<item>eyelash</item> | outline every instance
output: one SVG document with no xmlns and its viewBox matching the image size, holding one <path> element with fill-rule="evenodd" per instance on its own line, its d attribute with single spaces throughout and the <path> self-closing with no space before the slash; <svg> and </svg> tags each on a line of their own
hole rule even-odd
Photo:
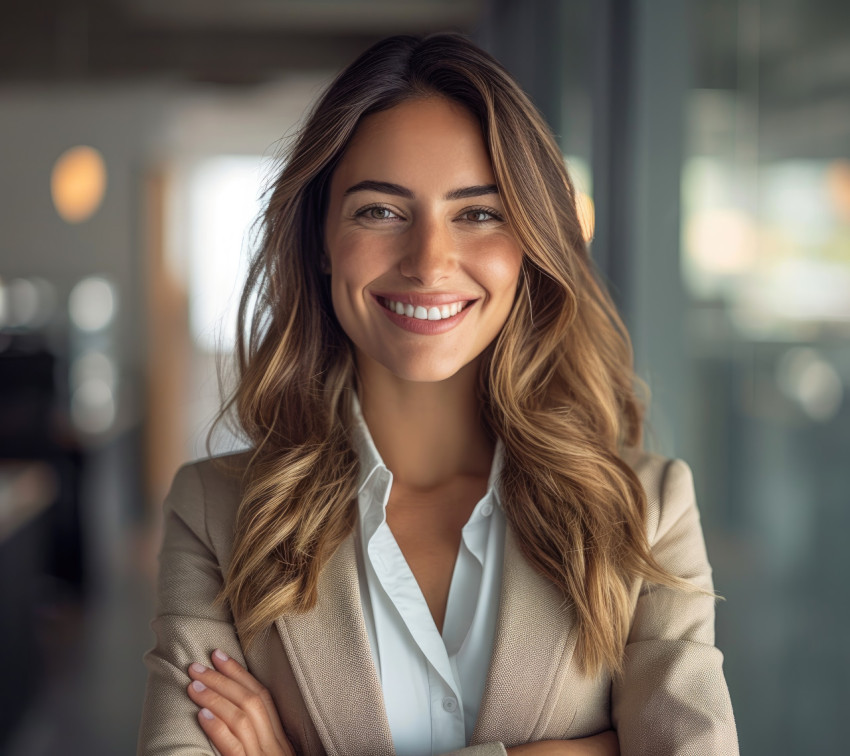
<svg viewBox="0 0 850 756">
<path fill-rule="evenodd" d="M 462 214 L 462 216 L 479 213 L 483 213 L 492 216 L 488 219 L 479 221 L 468 221 L 475 224 L 484 224 L 493 221 L 504 222 L 504 217 L 498 212 L 492 208 L 481 206 L 466 209 Z M 391 208 L 381 204 L 376 203 L 364 207 L 358 210 L 354 215 L 355 218 L 367 217 L 367 215 L 371 210 L 380 209 L 385 210 L 399 217 L 399 214 Z M 390 218 L 366 218 L 375 222 L 388 222 L 394 219 Z"/>
<path fill-rule="evenodd" d="M 483 207 L 475 207 L 467 209 L 463 214 L 466 215 L 476 213 L 484 213 L 490 215 L 492 220 L 503 222 L 504 218 L 501 214 L 492 208 L 481 206 Z M 486 221 L 472 221 L 478 223 L 488 222 Z"/>
</svg>

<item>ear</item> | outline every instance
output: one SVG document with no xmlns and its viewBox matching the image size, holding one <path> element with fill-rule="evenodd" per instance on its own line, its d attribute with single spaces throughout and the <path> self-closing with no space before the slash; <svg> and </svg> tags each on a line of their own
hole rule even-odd
<svg viewBox="0 0 850 756">
<path fill-rule="evenodd" d="M 323 274 L 330 275 L 332 271 L 331 266 L 329 255 L 324 250 L 321 255 L 320 262 L 320 269 Z"/>
</svg>

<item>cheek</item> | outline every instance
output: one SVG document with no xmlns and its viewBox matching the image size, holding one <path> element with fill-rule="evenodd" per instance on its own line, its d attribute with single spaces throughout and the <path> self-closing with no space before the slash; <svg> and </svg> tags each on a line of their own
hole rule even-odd
<svg viewBox="0 0 850 756">
<path fill-rule="evenodd" d="M 349 324 L 353 316 L 356 305 L 354 298 L 354 292 L 349 272 L 345 270 L 345 265 L 335 264 L 331 276 L 331 298 L 334 311 L 338 320 L 345 330 L 349 331 Z"/>
<path fill-rule="evenodd" d="M 380 273 L 380 264 L 375 249 L 354 240 L 343 240 L 335 245 L 329 253 L 331 274 L 331 295 L 334 312 L 346 331 L 352 320 L 362 313 L 367 304 L 365 299 L 364 288 Z"/>
<path fill-rule="evenodd" d="M 506 299 L 512 302 L 516 293 L 519 281 L 523 255 L 514 243 L 502 245 L 499 249 L 492 249 L 482 258 L 481 271 L 482 280 L 487 280 L 486 285 L 493 298 Z"/>
</svg>

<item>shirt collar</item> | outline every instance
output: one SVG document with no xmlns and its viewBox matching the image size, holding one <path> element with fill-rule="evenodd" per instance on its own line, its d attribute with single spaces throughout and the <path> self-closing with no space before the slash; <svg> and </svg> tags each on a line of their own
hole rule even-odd
<svg viewBox="0 0 850 756">
<path fill-rule="evenodd" d="M 354 423 L 353 434 L 354 448 L 359 460 L 359 475 L 357 492 L 358 496 L 375 472 L 380 469 L 388 471 L 376 447 L 363 417 L 360 403 L 356 393 L 352 392 L 352 406 Z"/>
<path fill-rule="evenodd" d="M 360 402 L 355 392 L 352 392 L 352 405 L 354 422 L 353 435 L 354 447 L 359 459 L 358 497 L 362 493 L 368 482 L 378 470 L 386 471 L 387 482 L 391 483 L 391 473 L 383 461 L 375 445 L 362 413 Z M 502 440 L 498 438 L 488 480 L 488 494 L 492 493 L 496 503 L 501 507 L 501 501 L 498 482 L 502 469 L 504 458 L 504 446 Z"/>
</svg>

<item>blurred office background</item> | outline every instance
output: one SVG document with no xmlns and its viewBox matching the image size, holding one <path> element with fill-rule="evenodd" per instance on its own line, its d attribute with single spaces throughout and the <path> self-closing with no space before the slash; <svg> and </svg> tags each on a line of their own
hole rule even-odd
<svg viewBox="0 0 850 756">
<path fill-rule="evenodd" d="M 640 371 L 653 387 L 651 446 L 691 462 L 719 593 L 717 631 L 745 755 L 835 753 L 845 750 L 850 652 L 847 636 L 850 510 L 850 8 L 845 0 L 207 0 L 5 0 L 0 25 L 0 607 L 0 751 L 15 756 L 133 753 L 145 677 L 141 656 L 154 640 L 149 628 L 161 501 L 178 464 L 204 454 L 204 437 L 218 400 L 216 357 L 227 367 L 237 292 L 250 248 L 249 227 L 276 151 L 322 86 L 360 51 L 385 34 L 453 29 L 469 33 L 513 71 L 551 122 L 580 190 L 587 236 L 633 334 Z M 213 450 L 229 449 L 235 440 L 221 433 Z"/>
</svg>

